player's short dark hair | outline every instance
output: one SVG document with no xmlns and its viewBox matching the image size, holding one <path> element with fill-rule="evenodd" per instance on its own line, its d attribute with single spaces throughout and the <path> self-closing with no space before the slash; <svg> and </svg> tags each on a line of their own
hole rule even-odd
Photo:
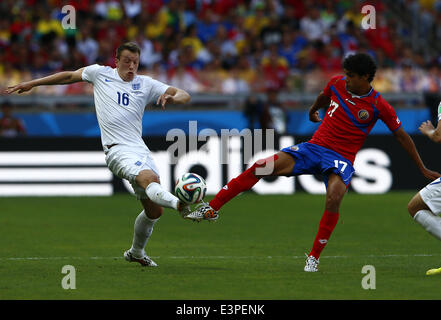
<svg viewBox="0 0 441 320">
<path fill-rule="evenodd" d="M 368 81 L 371 82 L 374 78 L 377 68 L 377 66 L 373 58 L 369 54 L 363 53 L 355 53 L 357 54 L 352 54 L 346 57 L 343 62 L 343 68 L 350 72 L 354 73 L 361 76 L 365 75 L 369 75 Z"/>
<path fill-rule="evenodd" d="M 138 53 L 139 56 L 140 54 L 140 48 L 136 43 L 132 42 L 126 42 L 118 47 L 116 51 L 116 58 L 119 59 L 121 59 L 120 58 L 122 51 L 127 50 L 128 50 L 133 53 Z"/>
</svg>

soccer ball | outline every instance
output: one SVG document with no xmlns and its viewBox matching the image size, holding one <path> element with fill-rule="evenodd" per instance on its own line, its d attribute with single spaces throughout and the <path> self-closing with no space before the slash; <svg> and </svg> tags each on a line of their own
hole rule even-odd
<svg viewBox="0 0 441 320">
<path fill-rule="evenodd" d="M 207 189 L 205 180 L 197 174 L 193 173 L 185 173 L 179 178 L 177 180 L 175 188 L 175 194 L 179 199 L 187 204 L 194 204 L 200 202 L 204 197 Z"/>
</svg>

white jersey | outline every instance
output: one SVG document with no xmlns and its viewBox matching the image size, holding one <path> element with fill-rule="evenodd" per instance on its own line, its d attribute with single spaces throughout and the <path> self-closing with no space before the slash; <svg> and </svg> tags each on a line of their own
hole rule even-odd
<svg viewBox="0 0 441 320">
<path fill-rule="evenodd" d="M 95 64 L 86 67 L 82 73 L 82 79 L 93 84 L 94 90 L 94 99 L 96 112 L 101 134 L 101 139 L 104 150 L 107 150 L 107 146 L 115 144 L 145 148 L 146 146 L 142 138 L 142 120 L 145 108 L 149 104 L 154 102 L 167 90 L 169 86 L 148 76 L 136 75 L 132 81 L 128 82 L 121 79 L 116 69 Z"/>
</svg>

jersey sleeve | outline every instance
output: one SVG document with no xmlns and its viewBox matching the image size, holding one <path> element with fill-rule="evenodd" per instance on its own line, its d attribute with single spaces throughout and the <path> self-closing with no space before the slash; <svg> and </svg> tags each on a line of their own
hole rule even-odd
<svg viewBox="0 0 441 320">
<path fill-rule="evenodd" d="M 398 117 L 395 111 L 389 103 L 381 96 L 378 98 L 377 107 L 378 111 L 379 109 L 379 117 L 386 125 L 389 129 L 389 130 L 393 132 L 397 130 L 401 127 L 401 122 Z"/>
<path fill-rule="evenodd" d="M 343 76 L 339 75 L 332 77 L 326 86 L 323 90 L 324 95 L 328 96 L 326 97 L 331 97 L 332 92 L 331 90 L 331 86 L 334 85 L 339 80 L 343 78 Z"/>
<path fill-rule="evenodd" d="M 164 94 L 165 92 L 170 86 L 160 81 L 150 78 L 148 78 L 148 83 L 151 89 L 149 94 L 148 101 L 149 102 L 156 102 L 160 95 Z"/>
<path fill-rule="evenodd" d="M 85 67 L 82 73 L 82 79 L 85 81 L 92 83 L 94 83 L 99 72 L 101 68 L 103 68 L 104 67 L 97 64 L 95 64 Z"/>
</svg>

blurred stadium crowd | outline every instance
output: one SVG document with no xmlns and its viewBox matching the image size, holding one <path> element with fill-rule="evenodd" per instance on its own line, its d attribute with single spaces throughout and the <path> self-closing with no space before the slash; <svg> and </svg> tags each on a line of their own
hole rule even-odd
<svg viewBox="0 0 441 320">
<path fill-rule="evenodd" d="M 340 71 L 342 57 L 357 50 L 372 53 L 380 66 L 373 86 L 380 92 L 439 92 L 441 88 L 440 52 L 433 48 L 431 39 L 441 38 L 441 0 L 358 1 L 340 0 L 167 0 L 71 0 L 67 1 L 57 0 L 38 1 L 34 0 L 1 0 L 0 7 L 0 87 L 63 70 L 72 70 L 94 63 L 114 66 L 115 47 L 126 41 L 136 41 L 141 47 L 140 72 L 192 92 L 234 94 L 274 90 L 288 92 L 317 92 L 322 89 L 329 75 Z M 83 82 L 71 85 L 39 87 L 33 93 L 62 95 L 91 94 L 91 86 Z M 362 15 L 361 8 L 368 3 L 376 8 L 376 29 L 365 30 L 361 28 Z M 63 16 L 61 9 L 66 4 L 76 8 L 76 29 L 63 29 L 61 23 Z"/>
</svg>

